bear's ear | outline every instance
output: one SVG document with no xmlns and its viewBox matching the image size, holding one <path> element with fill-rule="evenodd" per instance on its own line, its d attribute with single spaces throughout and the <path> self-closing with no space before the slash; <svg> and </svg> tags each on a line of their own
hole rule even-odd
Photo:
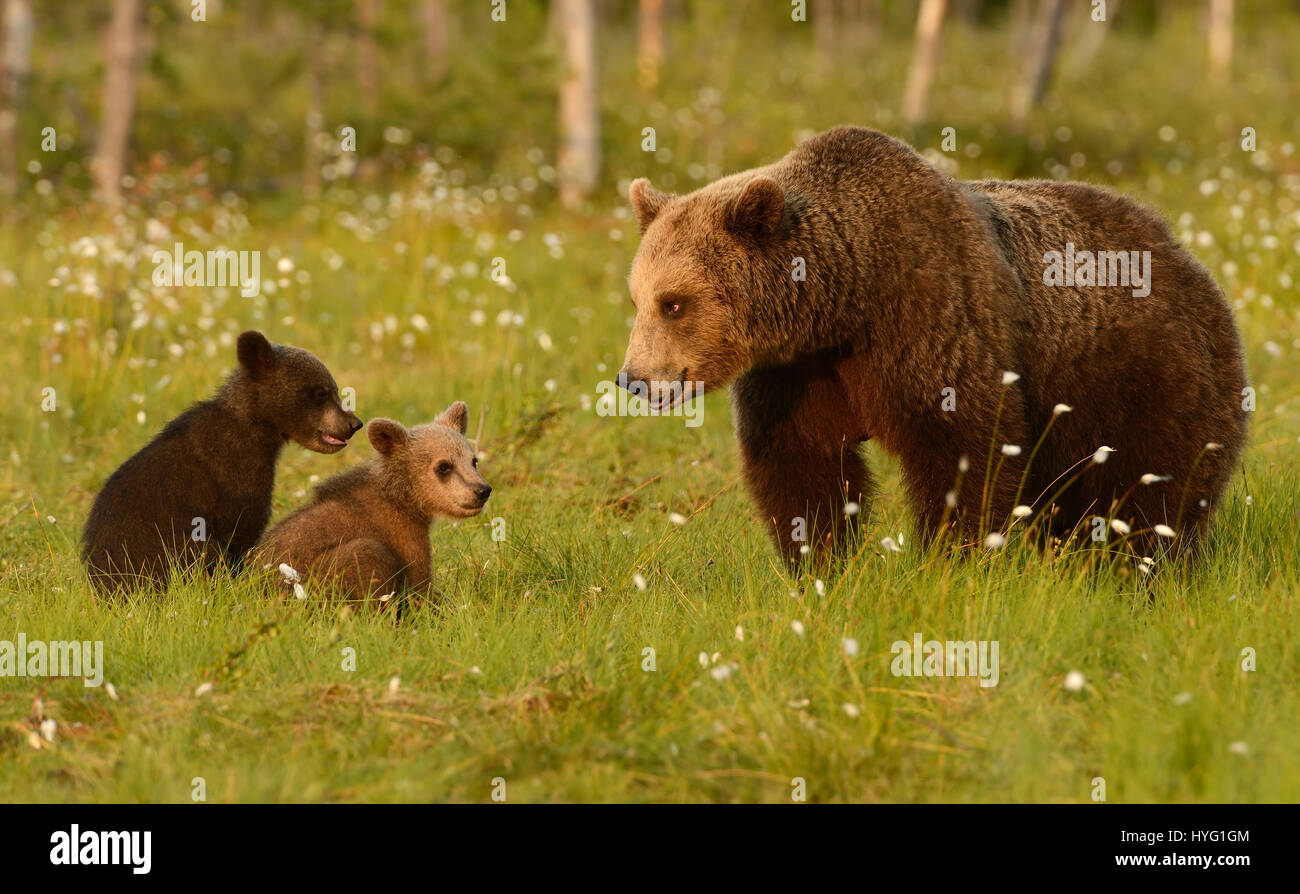
<svg viewBox="0 0 1300 894">
<path fill-rule="evenodd" d="M 253 379 L 259 378 L 274 368 L 276 361 L 274 348 L 260 331 L 250 330 L 242 333 L 237 339 L 237 355 L 239 363 Z"/>
<path fill-rule="evenodd" d="M 467 432 L 468 416 L 468 406 L 462 401 L 455 401 L 445 411 L 434 420 L 435 423 L 456 429 L 463 435 Z"/>
<path fill-rule="evenodd" d="M 729 204 L 725 213 L 725 227 L 733 232 L 763 235 L 775 232 L 785 213 L 785 195 L 780 186 L 769 177 L 760 176 L 751 180 L 744 188 L 738 197 Z"/>
<path fill-rule="evenodd" d="M 644 234 L 648 227 L 663 209 L 674 197 L 670 194 L 664 193 L 655 189 L 646 178 L 638 178 L 632 182 L 629 192 L 630 200 L 637 219 L 640 233 Z"/>
<path fill-rule="evenodd" d="M 367 433 L 370 443 L 378 453 L 386 457 L 405 447 L 410 439 L 410 433 L 404 426 L 397 422 L 386 418 L 371 419 L 367 427 Z"/>
</svg>

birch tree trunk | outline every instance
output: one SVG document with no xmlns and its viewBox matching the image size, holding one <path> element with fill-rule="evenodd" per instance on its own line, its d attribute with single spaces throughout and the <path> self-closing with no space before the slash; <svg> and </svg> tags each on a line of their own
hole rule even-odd
<svg viewBox="0 0 1300 894">
<path fill-rule="evenodd" d="M 652 91 L 658 86 L 663 44 L 663 0 L 639 0 L 639 32 L 637 65 L 639 85 L 645 90 Z"/>
<path fill-rule="evenodd" d="M 429 79 L 434 82 L 441 81 L 447 73 L 449 65 L 448 54 L 448 31 L 447 0 L 425 0 L 423 7 L 425 38 L 426 70 Z"/>
<path fill-rule="evenodd" d="M 378 50 L 376 40 L 376 31 L 379 13 L 379 0 L 358 0 L 358 18 L 359 32 L 357 38 L 357 67 L 358 87 L 361 94 L 362 106 L 367 117 L 374 118 L 379 85 L 378 62 Z"/>
<path fill-rule="evenodd" d="M 34 22 L 29 0 L 5 0 L 3 21 L 4 35 L 2 69 L 2 86 L 0 90 L 0 190 L 6 198 L 16 194 L 18 180 L 17 119 L 21 103 L 24 83 L 30 72 L 30 59 Z"/>
<path fill-rule="evenodd" d="M 1032 108 L 1040 102 L 1050 82 L 1060 44 L 1060 28 L 1065 6 L 1065 0 L 1040 0 L 1034 27 L 1031 63 L 1024 79 L 1013 96 L 1012 123 L 1017 128 L 1023 127 Z"/>
<path fill-rule="evenodd" d="M 917 22 L 916 44 L 909 72 L 903 103 L 903 113 L 906 120 L 914 125 L 925 116 L 927 98 L 938 64 L 941 31 L 946 9 L 946 0 L 922 0 Z"/>
<path fill-rule="evenodd" d="M 593 0 L 556 0 L 557 23 L 564 47 L 559 95 L 559 122 L 560 138 L 557 157 L 560 199 L 566 207 L 575 208 L 595 189 L 600 165 L 600 128 L 598 108 L 596 53 L 596 20 Z"/>
<path fill-rule="evenodd" d="M 92 164 L 99 199 L 111 208 L 121 203 L 121 181 L 125 172 L 135 101 L 138 58 L 141 40 L 141 0 L 114 0 L 113 11 L 105 45 L 106 71 L 97 148 Z"/>
<path fill-rule="evenodd" d="M 1209 33 L 1209 57 L 1211 72 L 1215 80 L 1221 83 L 1229 81 L 1233 48 L 1233 27 L 1234 7 L 1233 0 L 1210 0 Z"/>
</svg>

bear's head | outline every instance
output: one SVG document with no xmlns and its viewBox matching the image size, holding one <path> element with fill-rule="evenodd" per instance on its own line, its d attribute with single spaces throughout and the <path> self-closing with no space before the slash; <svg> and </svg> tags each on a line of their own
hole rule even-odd
<svg viewBox="0 0 1300 894">
<path fill-rule="evenodd" d="M 367 428 L 369 440 L 379 455 L 378 462 L 385 491 L 391 499 L 413 510 L 426 521 L 437 517 L 468 518 L 481 512 L 493 489 L 478 472 L 475 450 L 466 437 L 468 410 L 464 402 L 456 401 L 432 422 L 409 429 L 389 418 L 372 419 Z"/>
<path fill-rule="evenodd" d="M 643 178 L 631 183 L 630 199 L 643 238 L 632 265 L 628 286 L 636 314 L 618 384 L 635 391 L 639 383 L 657 409 L 672 405 L 685 387 L 693 392 L 722 388 L 760 360 L 750 323 L 750 304 L 771 274 L 774 241 L 779 238 L 787 210 L 785 193 L 770 176 L 734 175 L 684 197 L 658 192 Z"/>
<path fill-rule="evenodd" d="M 343 407 L 337 385 L 326 366 L 310 352 L 293 346 L 271 344 L 261 332 L 249 330 L 241 334 L 237 342 L 237 356 L 247 387 L 241 388 L 239 400 L 250 417 L 278 428 L 282 437 L 313 451 L 329 454 L 344 449 L 347 440 L 364 425 L 357 416 Z"/>
</svg>

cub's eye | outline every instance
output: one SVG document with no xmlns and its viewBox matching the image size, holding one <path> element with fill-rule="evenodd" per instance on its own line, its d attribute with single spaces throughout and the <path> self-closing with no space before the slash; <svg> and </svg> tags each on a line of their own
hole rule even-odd
<svg viewBox="0 0 1300 894">
<path fill-rule="evenodd" d="M 472 458 L 472 467 L 477 468 L 478 462 L 478 460 L 476 456 Z"/>
<path fill-rule="evenodd" d="M 323 387 L 317 387 L 313 390 L 312 395 L 313 399 L 317 402 L 325 402 L 329 397 L 329 390 Z"/>
<path fill-rule="evenodd" d="M 682 306 L 679 300 L 671 299 L 665 299 L 661 304 L 661 309 L 664 315 L 671 318 L 679 317 L 682 311 Z"/>
<path fill-rule="evenodd" d="M 443 461 L 438 464 L 436 468 L 436 473 L 440 478 L 444 478 L 449 475 L 453 467 L 449 462 Z"/>
</svg>

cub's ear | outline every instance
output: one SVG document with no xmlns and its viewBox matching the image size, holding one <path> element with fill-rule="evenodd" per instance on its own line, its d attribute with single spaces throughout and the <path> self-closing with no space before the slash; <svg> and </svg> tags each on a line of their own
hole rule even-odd
<svg viewBox="0 0 1300 894">
<path fill-rule="evenodd" d="M 784 215 L 786 202 L 784 193 L 780 186 L 769 177 L 759 176 L 750 181 L 744 188 L 738 197 L 729 204 L 725 213 L 725 227 L 733 232 L 765 235 L 776 231 Z"/>
<path fill-rule="evenodd" d="M 250 330 L 242 333 L 237 340 L 237 356 L 240 364 L 252 378 L 256 379 L 272 370 L 276 364 L 274 348 L 260 331 Z"/>
<path fill-rule="evenodd" d="M 648 227 L 663 209 L 674 197 L 670 194 L 664 193 L 655 189 L 646 178 L 638 178 L 632 182 L 629 192 L 630 200 L 638 222 L 639 231 L 644 234 Z"/>
<path fill-rule="evenodd" d="M 397 422 L 386 418 L 371 419 L 367 427 L 367 434 L 370 442 L 376 451 L 383 456 L 389 456 L 406 447 L 410 439 L 410 433 L 404 426 Z"/>
<path fill-rule="evenodd" d="M 463 435 L 467 432 L 468 416 L 468 407 L 463 401 L 455 401 L 443 413 L 433 421 L 437 424 L 441 424 L 456 429 Z"/>
</svg>

